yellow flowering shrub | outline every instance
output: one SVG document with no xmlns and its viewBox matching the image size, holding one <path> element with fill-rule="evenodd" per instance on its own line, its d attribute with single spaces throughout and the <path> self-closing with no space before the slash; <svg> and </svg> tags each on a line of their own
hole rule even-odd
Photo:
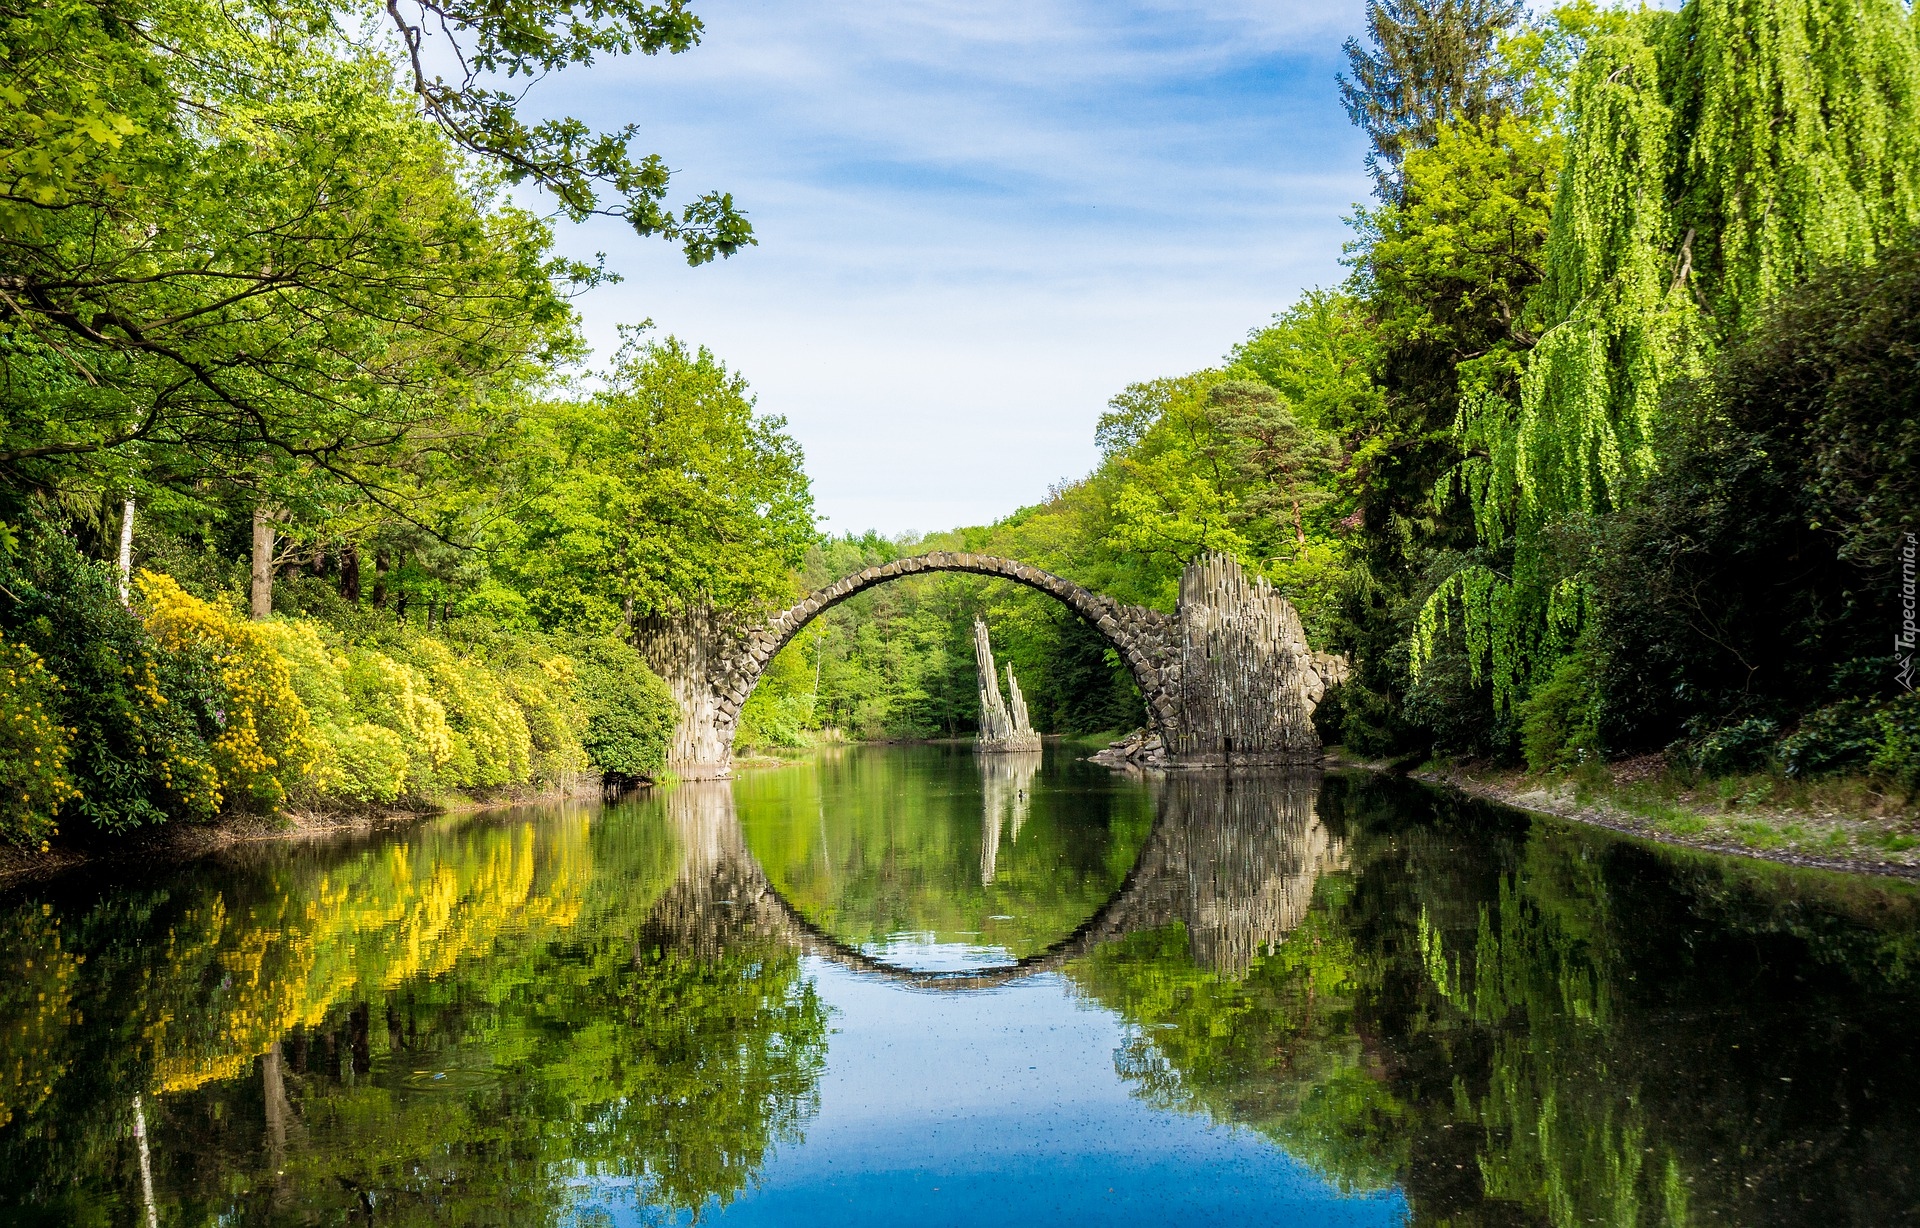
<svg viewBox="0 0 1920 1228">
<path fill-rule="evenodd" d="M 68 1062 L 61 1059 L 74 1048 L 64 1043 L 68 1030 L 81 1021 L 73 1001 L 75 980 L 84 956 L 66 950 L 66 939 L 50 905 L 16 907 L 0 918 L 0 948 L 24 954 L 9 964 L 9 976 L 0 979 L 0 1129 L 16 1118 L 27 1118 L 51 1096 L 55 1084 L 67 1073 Z"/>
<path fill-rule="evenodd" d="M 323 763 L 324 749 L 304 703 L 295 690 L 287 663 L 276 650 L 275 637 L 261 624 L 248 622 L 186 593 L 171 577 L 143 571 L 136 582 L 146 610 L 145 627 L 163 651 L 182 653 L 200 650 L 211 653 L 225 704 L 214 716 L 221 730 L 210 743 L 224 796 L 266 809 L 276 808 L 285 800 L 287 789 Z"/>
<path fill-rule="evenodd" d="M 399 733 L 377 724 L 359 723 L 344 727 L 331 727 L 327 730 L 332 756 L 329 778 L 321 791 L 357 802 L 392 802 L 408 792 L 414 761 Z"/>
<path fill-rule="evenodd" d="M 422 636 L 411 642 L 411 652 L 421 666 L 457 735 L 453 765 L 465 778 L 445 782 L 456 787 L 492 787 L 529 781 L 532 776 L 532 739 L 524 713 L 498 676 L 479 659 L 456 657 L 442 641 Z M 471 768 L 467 767 L 461 746 L 471 754 Z"/>
<path fill-rule="evenodd" d="M 505 679 L 507 689 L 521 709 L 531 738 L 532 752 L 531 773 L 534 780 L 549 784 L 562 782 L 587 770 L 588 761 L 581 739 L 585 726 L 584 712 L 570 699 L 577 682 L 572 662 L 566 656 L 558 655 L 512 670 Z"/>
<path fill-rule="evenodd" d="M 376 701 L 370 706 L 382 711 L 408 707 L 405 698 L 370 694 L 349 684 L 353 663 L 349 654 L 328 644 L 319 625 L 303 619 L 275 619 L 258 625 L 288 668 L 293 686 L 313 721 L 319 745 L 315 764 L 307 775 L 306 787 L 314 794 L 365 803 L 388 803 L 407 793 L 413 757 L 403 732 L 411 734 L 411 729 L 396 730 L 374 722 L 353 703 L 356 696 Z M 411 677 L 390 678 L 404 692 L 413 688 Z"/>
<path fill-rule="evenodd" d="M 429 682 L 417 668 L 370 649 L 353 649 L 348 654 L 343 680 L 352 710 L 360 720 L 395 734 L 407 756 L 399 794 L 421 793 L 435 786 L 454 757 L 454 735 L 443 705 L 432 696 Z"/>
<path fill-rule="evenodd" d="M 62 688 L 41 657 L 25 645 L 0 643 L 0 837 L 19 843 L 38 843 L 56 832 L 55 821 L 61 805 L 80 796 L 67 771 L 71 731 L 57 723 L 54 714 L 57 694 Z"/>
</svg>

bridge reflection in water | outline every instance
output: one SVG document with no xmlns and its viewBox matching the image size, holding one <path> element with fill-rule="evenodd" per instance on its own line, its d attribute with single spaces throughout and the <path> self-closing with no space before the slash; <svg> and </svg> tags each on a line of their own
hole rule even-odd
<svg viewBox="0 0 1920 1228">
<path fill-rule="evenodd" d="M 640 938 L 640 952 L 660 947 L 707 959 L 740 945 L 776 943 L 906 987 L 947 992 L 989 989 L 1048 972 L 1132 932 L 1183 922 L 1196 964 L 1231 977 L 1241 977 L 1262 950 L 1281 944 L 1306 915 L 1318 876 L 1347 866 L 1344 843 L 1327 829 L 1315 810 L 1322 774 L 1308 769 L 1179 774 L 1153 779 L 1157 818 L 1117 891 L 1079 925 L 1039 951 L 995 966 L 933 971 L 906 967 L 881 959 L 818 924 L 783 896 L 747 846 L 730 782 L 685 781 L 667 797 L 667 816 L 684 855 L 679 875 L 653 908 Z M 1028 813 L 1032 781 L 1041 761 L 1037 753 L 1028 764 L 1008 756 L 984 757 L 981 882 L 991 884 L 1002 839 L 1016 840 Z"/>
</svg>

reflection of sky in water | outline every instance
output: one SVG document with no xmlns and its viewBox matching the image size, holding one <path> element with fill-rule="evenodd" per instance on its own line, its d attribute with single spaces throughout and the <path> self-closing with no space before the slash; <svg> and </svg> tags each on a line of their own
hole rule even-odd
<svg viewBox="0 0 1920 1228">
<path fill-rule="evenodd" d="M 916 991 L 858 976 L 823 960 L 808 959 L 806 968 L 832 1012 L 834 1030 L 816 1116 L 804 1128 L 805 1142 L 779 1148 L 756 1184 L 723 1213 L 712 1207 L 702 1219 L 783 1226 L 909 1223 L 918 1225 L 1203 1224 L 1397 1225 L 1406 1222 L 1407 1204 L 1399 1191 L 1346 1196 L 1269 1141 L 1244 1128 L 1210 1125 L 1206 1117 L 1155 1110 L 1134 1097 L 1114 1071 L 1114 1055 L 1123 1043 L 1122 1023 L 1113 1014 L 1075 998 L 1061 978 L 1048 974 L 993 991 L 958 993 Z M 873 952 L 919 967 L 972 968 L 994 951 L 985 947 L 891 944 Z M 617 1226 L 655 1222 L 622 1182 L 602 1185 L 581 1209 L 583 1222 L 606 1214 Z"/>
<path fill-rule="evenodd" d="M 938 942 L 932 934 L 899 933 L 888 936 L 884 942 L 862 944 L 860 949 L 863 954 L 901 969 L 918 972 L 985 971 L 1017 963 L 1017 957 L 1005 947 L 981 943 Z M 955 937 L 978 937 L 978 935 L 959 934 Z"/>
</svg>

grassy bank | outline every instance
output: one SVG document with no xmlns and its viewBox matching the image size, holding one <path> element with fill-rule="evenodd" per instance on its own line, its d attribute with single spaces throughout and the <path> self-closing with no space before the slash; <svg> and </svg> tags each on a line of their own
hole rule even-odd
<svg viewBox="0 0 1920 1228">
<path fill-rule="evenodd" d="M 1791 864 L 1920 878 L 1920 803 L 1904 791 L 1868 777 L 1843 775 L 1801 780 L 1775 770 L 1705 777 L 1677 769 L 1656 754 L 1600 765 L 1589 765 L 1573 773 L 1534 773 L 1482 763 L 1430 761 L 1410 770 L 1410 776 L 1522 809 L 1609 828 L 1665 843 Z M 1357 760 L 1331 748 L 1333 762 L 1387 771 L 1395 765 Z"/>
</svg>

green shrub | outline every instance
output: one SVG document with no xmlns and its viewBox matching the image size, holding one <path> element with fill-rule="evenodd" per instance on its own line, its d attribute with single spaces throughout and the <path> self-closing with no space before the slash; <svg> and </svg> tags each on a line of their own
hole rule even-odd
<svg viewBox="0 0 1920 1228">
<path fill-rule="evenodd" d="M 1781 740 L 1776 757 L 1788 776 L 1802 778 L 1860 768 L 1867 765 L 1881 745 L 1881 730 L 1870 702 L 1856 699 L 1843 701 L 1817 710 L 1805 716 L 1794 733 Z"/>
<path fill-rule="evenodd" d="M 1880 737 L 1879 745 L 1869 765 L 1873 771 L 1905 788 L 1910 795 L 1920 791 L 1920 692 L 1908 692 L 1880 709 L 1875 718 Z"/>
<path fill-rule="evenodd" d="M 78 794 L 61 813 L 80 816 L 96 831 L 116 833 L 177 818 L 206 821 L 219 812 L 222 801 L 212 742 L 220 733 L 226 702 L 212 653 L 196 648 L 164 653 L 139 620 L 119 603 L 116 574 L 81 555 L 68 535 L 40 523 L 24 525 L 17 548 L 0 552 L 0 634 L 35 651 L 61 683 L 54 722 L 71 731 L 70 777 Z"/>
<path fill-rule="evenodd" d="M 582 636 L 565 644 L 578 680 L 578 692 L 585 715 L 584 747 L 592 766 L 611 777 L 635 779 L 654 778 L 664 769 L 668 744 L 679 714 L 671 693 L 630 644 L 611 636 Z"/>
<path fill-rule="evenodd" d="M 289 670 L 295 690 L 308 711 L 321 744 L 317 762 L 306 778 L 309 793 L 364 803 L 391 803 L 407 792 L 416 775 L 409 747 L 424 748 L 430 773 L 433 738 L 422 739 L 418 721 L 411 727 L 399 720 L 395 729 L 376 720 L 408 709 L 408 694 L 416 687 L 414 671 L 400 667 L 370 672 L 375 685 L 352 685 L 352 657 L 332 642 L 333 634 L 308 619 L 275 619 L 259 625 Z M 400 694 L 378 693 L 389 687 Z"/>
<path fill-rule="evenodd" d="M 532 768 L 532 741 L 524 714 L 500 680 L 480 659 L 456 657 L 445 643 L 430 636 L 411 637 L 406 646 L 411 657 L 426 676 L 456 735 L 453 756 L 454 778 L 442 781 L 449 787 L 496 787 L 530 780 Z"/>
<path fill-rule="evenodd" d="M 422 794 L 452 774 L 455 736 L 443 705 L 431 695 L 428 680 L 417 668 L 368 647 L 348 650 L 342 679 L 352 713 L 360 720 L 395 733 L 408 754 L 401 794 Z"/>
<path fill-rule="evenodd" d="M 1770 719 L 1752 718 L 1717 730 L 1698 740 L 1690 749 L 1690 757 L 1696 769 L 1707 776 L 1721 776 L 1754 770 L 1768 763 L 1778 732 L 1778 725 Z"/>
<path fill-rule="evenodd" d="M 580 739 L 587 720 L 577 698 L 577 674 L 572 660 L 557 654 L 542 660 L 522 664 L 505 675 L 506 687 L 523 714 L 532 743 L 531 770 L 533 780 L 546 784 L 562 784 L 587 770 L 588 760 Z"/>
<path fill-rule="evenodd" d="M 1545 683 L 1540 686 L 1518 707 L 1522 748 L 1530 771 L 1541 772 L 1567 768 L 1598 758 L 1600 751 L 1598 732 L 1597 673 L 1589 656 L 1578 652 L 1559 661 Z"/>
<path fill-rule="evenodd" d="M 332 758 L 323 791 L 332 796 L 364 803 L 390 803 L 406 793 L 411 779 L 412 759 L 400 734 L 377 724 L 359 723 L 344 727 L 330 727 L 327 731 Z"/>
</svg>

